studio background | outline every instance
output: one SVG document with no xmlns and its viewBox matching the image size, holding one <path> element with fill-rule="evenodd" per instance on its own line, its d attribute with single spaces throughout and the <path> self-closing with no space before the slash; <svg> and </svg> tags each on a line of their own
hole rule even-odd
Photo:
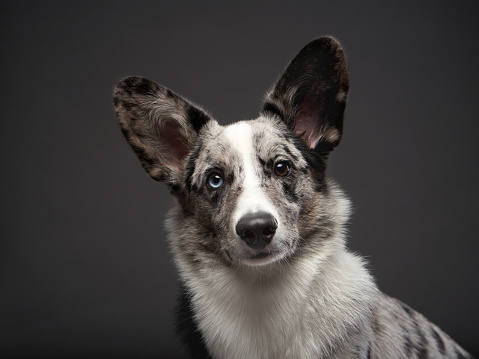
<svg viewBox="0 0 479 359">
<path fill-rule="evenodd" d="M 277 4 L 242 1 L 241 5 L 222 2 L 100 1 L 68 2 L 54 1 L 3 1 L 0 5 L 0 110 L 1 202 L 0 251 L 0 357 L 98 357 L 175 358 L 181 356 L 172 325 L 177 278 L 165 238 L 164 217 L 173 202 L 165 186 L 150 179 L 121 134 L 112 107 L 112 87 L 125 75 L 140 75 L 155 80 L 199 104 L 223 124 L 257 116 L 263 96 L 296 53 L 309 41 L 321 35 L 334 35 L 344 46 L 349 63 L 351 84 L 343 141 L 330 157 L 328 171 L 350 196 L 356 209 L 350 224 L 350 248 L 366 256 L 381 289 L 426 315 L 475 356 L 479 356 L 478 232 L 479 182 L 478 7 L 475 1 L 439 2 L 377 2 L 311 1 Z"/>
</svg>

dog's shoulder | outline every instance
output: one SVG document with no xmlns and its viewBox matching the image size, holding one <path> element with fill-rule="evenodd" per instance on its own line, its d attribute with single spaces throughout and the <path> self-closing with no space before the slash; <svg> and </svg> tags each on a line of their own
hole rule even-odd
<svg viewBox="0 0 479 359">
<path fill-rule="evenodd" d="M 391 297 L 381 292 L 375 303 L 373 314 L 373 319 L 372 323 L 374 332 L 373 358 L 410 358 L 414 357 L 421 358 L 445 358 L 469 359 L 473 358 L 466 352 L 453 340 L 437 326 L 421 314 L 399 300 Z"/>
</svg>

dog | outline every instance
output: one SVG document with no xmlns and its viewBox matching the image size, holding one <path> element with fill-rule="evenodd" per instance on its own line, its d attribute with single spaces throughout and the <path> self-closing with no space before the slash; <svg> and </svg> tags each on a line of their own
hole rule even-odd
<svg viewBox="0 0 479 359">
<path fill-rule="evenodd" d="M 325 176 L 328 156 L 341 140 L 349 85 L 348 67 L 342 46 L 333 37 L 320 37 L 307 44 L 294 58 L 266 97 L 258 118 L 222 127 L 204 110 L 157 83 L 141 77 L 128 77 L 119 82 L 114 91 L 114 107 L 124 135 L 149 175 L 155 180 L 166 183 L 177 203 L 166 219 L 170 245 L 181 283 L 177 317 L 177 329 L 191 358 L 339 358 L 343 359 L 430 358 L 473 358 L 435 325 L 403 303 L 379 291 L 362 258 L 348 251 L 345 245 L 345 226 L 350 214 L 350 202 L 335 182 Z"/>
</svg>

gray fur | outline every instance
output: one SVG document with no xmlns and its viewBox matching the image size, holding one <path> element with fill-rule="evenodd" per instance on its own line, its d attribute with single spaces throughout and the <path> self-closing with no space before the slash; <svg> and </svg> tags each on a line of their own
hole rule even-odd
<svg viewBox="0 0 479 359">
<path fill-rule="evenodd" d="M 345 227 L 350 211 L 349 201 L 337 185 L 325 176 L 327 157 L 341 139 L 349 81 L 344 51 L 333 38 L 323 37 L 309 43 L 293 60 L 266 98 L 259 118 L 222 127 L 202 110 L 154 82 L 134 77 L 123 79 L 115 89 L 115 108 L 124 134 L 146 170 L 155 179 L 167 183 L 178 203 L 166 219 L 171 249 L 185 290 L 186 344 L 196 357 L 233 358 L 471 358 L 468 354 L 436 326 L 404 304 L 381 293 L 360 257 L 352 254 L 345 247 Z M 266 212 L 278 222 L 272 241 L 263 248 L 254 248 L 241 239 L 235 229 L 240 218 Z M 287 164 L 288 173 L 279 175 L 275 170 L 278 163 Z M 218 189 L 209 184 L 210 178 L 221 178 Z"/>
</svg>

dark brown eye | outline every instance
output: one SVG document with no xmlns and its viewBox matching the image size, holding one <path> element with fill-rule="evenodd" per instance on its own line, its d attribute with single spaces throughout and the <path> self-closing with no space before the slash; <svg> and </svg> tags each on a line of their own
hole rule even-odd
<svg viewBox="0 0 479 359">
<path fill-rule="evenodd" d="M 277 162 L 274 166 L 274 173 L 276 176 L 283 177 L 287 176 L 290 172 L 291 171 L 291 167 L 289 163 L 286 161 L 279 161 L 281 162 Z"/>
</svg>

